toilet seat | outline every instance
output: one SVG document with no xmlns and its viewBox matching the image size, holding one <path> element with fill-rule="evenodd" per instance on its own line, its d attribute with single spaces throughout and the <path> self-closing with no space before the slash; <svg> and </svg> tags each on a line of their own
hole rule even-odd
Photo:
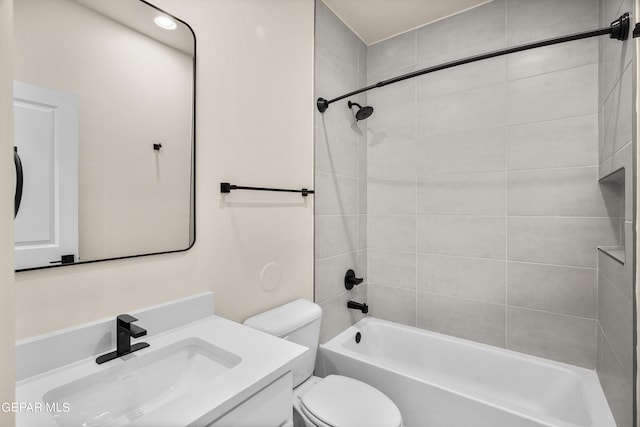
<svg viewBox="0 0 640 427">
<path fill-rule="evenodd" d="M 371 386 L 355 379 L 337 375 L 329 375 L 316 384 L 307 392 L 300 397 L 300 407 L 309 420 L 319 427 L 359 427 L 363 426 L 378 427 L 402 427 L 402 419 L 399 409 L 388 397 L 378 390 Z"/>
</svg>

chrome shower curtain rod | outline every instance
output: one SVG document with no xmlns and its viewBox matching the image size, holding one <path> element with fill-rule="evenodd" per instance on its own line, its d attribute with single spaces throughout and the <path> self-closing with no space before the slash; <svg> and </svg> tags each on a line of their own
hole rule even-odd
<svg viewBox="0 0 640 427">
<path fill-rule="evenodd" d="M 629 20 L 629 13 L 625 13 L 617 19 L 612 22 L 609 27 L 599 29 L 540 41 L 521 45 L 472 56 L 419 70 L 386 80 L 374 84 L 329 100 L 319 97 L 316 102 L 318 110 L 322 113 L 328 108 L 330 104 L 343 99 L 369 90 L 433 72 L 458 66 L 482 60 L 531 49 L 577 40 L 608 34 L 613 38 L 622 41 L 626 40 L 628 35 L 630 25 Z"/>
</svg>

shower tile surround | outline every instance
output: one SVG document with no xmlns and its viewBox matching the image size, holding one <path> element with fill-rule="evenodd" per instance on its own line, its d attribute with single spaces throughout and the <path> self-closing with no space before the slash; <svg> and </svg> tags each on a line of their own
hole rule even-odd
<svg viewBox="0 0 640 427">
<path fill-rule="evenodd" d="M 618 211 L 608 214 L 612 221 L 619 221 L 622 225 L 620 246 L 613 251 L 617 259 L 602 251 L 598 252 L 598 293 L 597 297 L 598 335 L 597 372 L 618 427 L 631 427 L 633 423 L 633 283 L 633 201 L 635 174 L 632 161 L 633 151 L 633 79 L 633 69 L 634 43 L 628 41 L 612 45 L 600 39 L 599 72 L 599 109 L 600 113 L 599 154 L 599 175 L 603 187 L 608 186 L 618 193 L 617 198 L 620 204 Z M 629 0 L 600 0 L 600 25 L 606 25 L 625 11 L 633 12 L 634 1 Z"/>
<path fill-rule="evenodd" d="M 351 299 L 366 303 L 367 287 L 366 281 L 349 292 L 344 288 L 344 277 L 347 269 L 354 269 L 358 277 L 366 277 L 367 247 L 367 165 L 366 122 L 356 122 L 345 100 L 333 104 L 323 115 L 315 110 L 315 300 L 322 308 L 321 342 L 326 341 L 364 316 L 360 312 L 347 309 L 347 301 Z M 315 65 L 315 94 L 335 94 L 347 92 L 366 83 L 367 46 L 339 19 L 332 13 L 322 1 L 316 1 Z M 367 95 L 363 94 L 349 99 L 362 105 L 367 105 Z"/>
<path fill-rule="evenodd" d="M 323 189 L 316 194 L 317 205 L 331 205 L 316 212 L 316 300 L 325 310 L 322 340 L 327 340 L 361 317 L 345 306 L 347 299 L 368 300 L 370 315 L 597 370 L 620 426 L 630 426 L 631 378 L 631 269 L 596 250 L 596 246 L 619 246 L 632 241 L 631 134 L 631 45 L 602 37 L 576 41 L 514 54 L 438 72 L 377 89 L 351 99 L 375 107 L 375 113 L 364 122 L 355 123 L 344 102 L 336 102 L 322 115 L 316 113 L 316 175 Z M 366 47 L 320 1 L 316 1 L 316 96 L 330 98 L 379 81 L 432 65 L 509 46 L 605 26 L 622 12 L 633 9 L 630 0 L 495 0 L 482 6 Z M 367 284 L 346 293 L 341 281 L 347 266 L 355 265 Z M 628 177 L 624 186 L 617 181 L 601 184 L 598 179 L 624 166 Z M 344 198 L 357 193 L 357 202 Z M 330 160 L 319 155 L 330 150 Z"/>
</svg>

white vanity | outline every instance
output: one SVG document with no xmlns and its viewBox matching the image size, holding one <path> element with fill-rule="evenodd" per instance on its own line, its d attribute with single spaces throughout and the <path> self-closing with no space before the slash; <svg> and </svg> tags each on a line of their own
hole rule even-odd
<svg viewBox="0 0 640 427">
<path fill-rule="evenodd" d="M 95 360 L 98 355 L 115 348 L 115 319 L 110 319 L 19 342 L 17 348 L 17 372 L 16 403 L 24 406 L 17 411 L 15 424 L 19 427 L 47 426 L 56 427 L 85 425 L 90 426 L 245 426 L 276 427 L 292 425 L 292 383 L 290 365 L 306 352 L 306 348 L 252 329 L 213 314 L 213 294 L 208 293 L 135 313 L 139 325 L 148 329 L 149 335 L 135 340 L 150 343 L 149 347 L 99 365 Z"/>
</svg>

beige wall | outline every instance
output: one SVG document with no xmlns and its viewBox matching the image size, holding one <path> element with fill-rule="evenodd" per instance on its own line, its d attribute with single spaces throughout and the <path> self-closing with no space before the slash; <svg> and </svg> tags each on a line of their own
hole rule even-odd
<svg viewBox="0 0 640 427">
<path fill-rule="evenodd" d="M 221 197 L 218 183 L 226 181 L 242 185 L 294 187 L 313 187 L 312 121 L 313 113 L 313 0 L 157 0 L 153 3 L 189 23 L 197 36 L 197 182 L 196 245 L 188 252 L 20 273 L 16 275 L 16 336 L 23 338 L 186 296 L 205 290 L 215 291 L 217 313 L 235 320 L 241 320 L 260 311 L 295 298 L 312 298 L 313 280 L 313 196 L 306 198 L 293 194 L 237 192 Z M 261 272 L 271 262 L 280 267 L 267 268 L 261 282 Z"/>
<path fill-rule="evenodd" d="M 12 77 L 13 31 L 12 18 L 13 0 L 0 0 L 0 59 L 0 116 L 0 201 L 0 258 L 0 326 L 0 379 L 0 402 L 10 402 L 14 400 L 14 366 L 15 362 L 14 341 L 14 318 L 13 291 L 14 285 L 13 262 L 13 210 L 14 170 L 12 162 L 13 139 L 12 130 Z M 13 426 L 13 414 L 0 412 L 0 426 Z"/>
<path fill-rule="evenodd" d="M 192 96 L 192 60 L 191 56 L 154 40 L 70 0 L 21 0 L 15 4 L 14 16 L 15 32 L 14 78 L 19 81 L 78 94 L 80 108 L 78 184 L 79 196 L 79 260 L 84 261 L 181 249 L 189 247 L 190 175 Z M 162 151 L 153 151 L 152 143 L 163 143 Z"/>
</svg>

